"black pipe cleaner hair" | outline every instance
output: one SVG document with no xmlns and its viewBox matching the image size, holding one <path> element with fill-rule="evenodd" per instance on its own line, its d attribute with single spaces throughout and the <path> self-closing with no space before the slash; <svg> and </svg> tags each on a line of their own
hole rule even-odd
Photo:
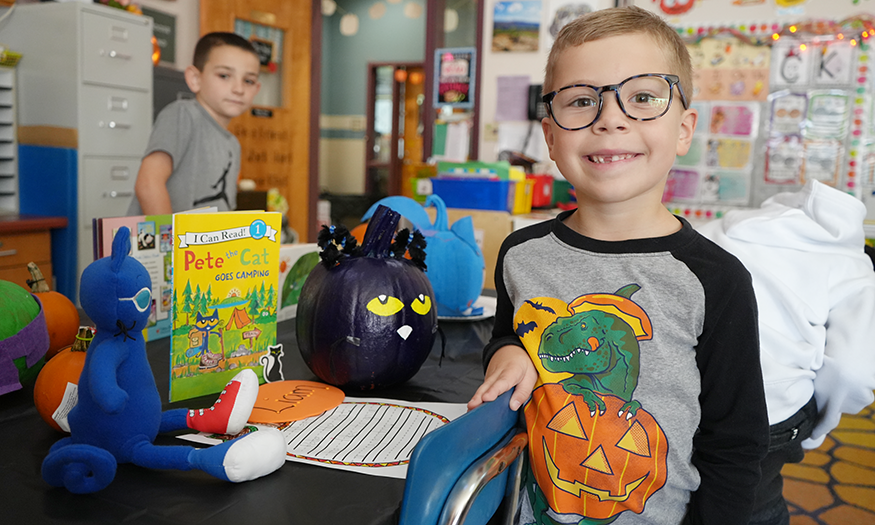
<svg viewBox="0 0 875 525">
<path fill-rule="evenodd" d="M 365 240 L 362 246 L 358 246 L 356 238 L 343 226 L 323 226 L 318 236 L 317 243 L 321 250 L 320 257 L 324 266 L 329 269 L 341 263 L 344 258 L 367 256 L 376 257 L 391 257 L 402 261 L 407 252 L 410 256 L 410 262 L 423 271 L 426 271 L 425 256 L 426 239 L 418 229 L 411 233 L 405 228 L 395 234 L 394 230 L 401 215 L 380 204 L 372 217 L 365 235 Z"/>
<path fill-rule="evenodd" d="M 322 250 L 320 254 L 322 261 L 326 268 L 330 268 L 338 264 L 342 258 L 352 256 L 361 256 L 361 249 L 357 244 L 357 240 L 344 226 L 327 226 L 323 225 L 319 233 L 317 240 L 318 245 Z M 338 251 L 338 245 L 342 248 Z"/>
</svg>

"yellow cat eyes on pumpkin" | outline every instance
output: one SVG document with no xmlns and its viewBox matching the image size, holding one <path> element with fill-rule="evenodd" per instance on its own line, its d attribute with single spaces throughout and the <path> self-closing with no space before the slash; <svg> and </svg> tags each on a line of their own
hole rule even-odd
<svg viewBox="0 0 875 525">
<path fill-rule="evenodd" d="M 397 298 L 385 295 L 379 295 L 368 302 L 367 306 L 367 310 L 379 316 L 391 316 L 396 314 L 404 308 L 404 303 Z M 413 311 L 420 315 L 426 315 L 431 309 L 431 301 L 429 296 L 420 293 L 410 305 Z"/>
</svg>

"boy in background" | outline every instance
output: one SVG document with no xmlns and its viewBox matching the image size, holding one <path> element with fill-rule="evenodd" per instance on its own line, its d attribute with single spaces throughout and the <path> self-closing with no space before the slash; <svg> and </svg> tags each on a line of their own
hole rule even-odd
<svg viewBox="0 0 875 525">
<path fill-rule="evenodd" d="M 705 224 L 699 231 L 742 261 L 751 273 L 758 302 L 761 360 L 770 426 L 769 452 L 762 464 L 762 478 L 757 490 L 751 525 L 787 525 L 791 521 L 783 494 L 781 470 L 785 464 L 802 462 L 805 449 L 818 448 L 828 433 L 837 426 L 843 413 L 855 414 L 875 401 L 875 352 L 872 345 L 875 315 L 875 272 L 865 249 L 864 219 L 867 211 L 863 202 L 844 192 L 811 179 L 799 192 L 782 192 L 764 201 L 759 209 L 730 211 L 721 218 Z"/>
<path fill-rule="evenodd" d="M 196 45 L 193 62 L 185 71 L 186 84 L 197 97 L 173 102 L 159 112 L 135 184 L 136 197 L 129 206 L 128 215 L 142 215 L 167 214 L 204 206 L 215 206 L 221 211 L 236 210 L 237 179 L 240 168 L 241 149 L 237 138 L 226 129 L 231 119 L 247 112 L 260 88 L 258 77 L 260 64 L 256 51 L 248 41 L 234 33 L 211 33 L 202 37 Z"/>
<path fill-rule="evenodd" d="M 687 49 L 675 31 L 653 13 L 634 7 L 601 10 L 579 18 L 562 28 L 549 55 L 543 88 L 549 116 L 541 122 L 551 157 L 576 191 L 578 207 L 551 220 L 512 233 L 502 244 L 495 271 L 497 307 L 492 338 L 484 349 L 485 379 L 469 403 L 470 409 L 512 388 L 511 409 L 517 409 L 531 397 L 524 410 L 529 439 L 529 466 L 522 496 L 520 523 L 572 523 L 747 524 L 769 437 L 759 358 L 756 303 L 749 273 L 736 258 L 695 232 L 688 222 L 671 214 L 660 201 L 675 156 L 687 153 L 698 117 L 687 96 L 692 93 L 692 70 Z"/>
</svg>

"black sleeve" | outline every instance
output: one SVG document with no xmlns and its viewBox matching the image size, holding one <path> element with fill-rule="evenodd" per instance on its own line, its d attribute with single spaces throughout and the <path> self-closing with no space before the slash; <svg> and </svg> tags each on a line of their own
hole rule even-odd
<svg viewBox="0 0 875 525">
<path fill-rule="evenodd" d="M 701 377 L 701 420 L 693 441 L 693 462 L 701 477 L 700 487 L 692 494 L 684 524 L 730 524 L 747 525 L 753 506 L 755 489 L 760 477 L 760 462 L 768 450 L 769 428 L 760 362 L 756 301 L 749 272 L 733 256 L 727 259 L 719 253 L 723 262 L 720 266 L 691 264 L 706 290 L 706 316 L 702 334 L 696 348 L 696 358 Z M 714 250 L 707 240 L 705 250 Z"/>
<path fill-rule="evenodd" d="M 515 332 L 513 325 L 514 308 L 508 293 L 504 277 L 504 260 L 508 250 L 512 247 L 522 242 L 527 236 L 523 238 L 521 232 L 526 230 L 521 230 L 513 233 L 504 240 L 498 254 L 494 274 L 497 301 L 492 336 L 484 348 L 483 355 L 483 366 L 485 371 L 494 353 L 500 348 L 507 345 L 524 346 Z"/>
</svg>

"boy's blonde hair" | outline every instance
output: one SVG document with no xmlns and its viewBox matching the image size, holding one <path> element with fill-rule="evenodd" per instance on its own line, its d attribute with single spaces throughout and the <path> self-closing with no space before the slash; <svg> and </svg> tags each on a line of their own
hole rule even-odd
<svg viewBox="0 0 875 525">
<path fill-rule="evenodd" d="M 570 22 L 561 29 L 551 49 L 546 66 L 544 82 L 542 90 L 545 95 L 564 86 L 553 86 L 554 69 L 561 53 L 567 49 L 589 42 L 613 36 L 620 36 L 637 33 L 643 33 L 652 37 L 662 50 L 666 57 L 671 71 L 641 71 L 640 73 L 657 73 L 676 74 L 680 79 L 680 85 L 689 105 L 692 100 L 693 89 L 692 82 L 692 68 L 690 56 L 685 44 L 676 31 L 656 14 L 636 6 L 605 9 L 586 14 Z"/>
</svg>

